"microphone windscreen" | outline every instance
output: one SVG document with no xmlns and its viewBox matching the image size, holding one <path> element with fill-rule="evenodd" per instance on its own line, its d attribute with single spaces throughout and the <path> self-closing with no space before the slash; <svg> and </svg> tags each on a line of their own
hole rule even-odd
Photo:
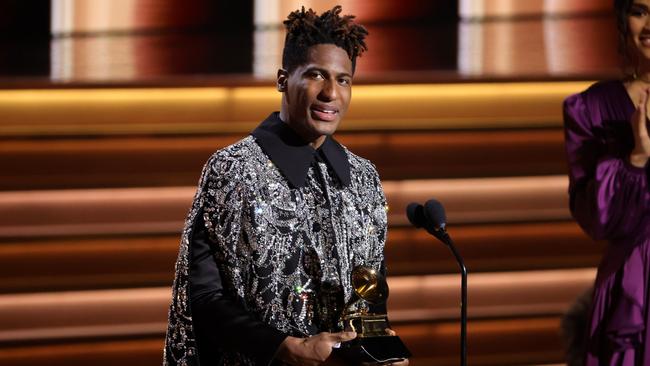
<svg viewBox="0 0 650 366">
<path fill-rule="evenodd" d="M 444 228 L 446 225 L 446 217 L 445 210 L 442 204 L 438 200 L 434 199 L 430 199 L 425 203 L 424 208 L 424 215 L 435 228 Z"/>
<path fill-rule="evenodd" d="M 424 209 L 422 205 L 414 202 L 411 202 L 407 207 L 406 211 L 408 220 L 411 224 L 417 228 L 423 227 L 425 223 L 426 219 L 424 213 Z"/>
</svg>

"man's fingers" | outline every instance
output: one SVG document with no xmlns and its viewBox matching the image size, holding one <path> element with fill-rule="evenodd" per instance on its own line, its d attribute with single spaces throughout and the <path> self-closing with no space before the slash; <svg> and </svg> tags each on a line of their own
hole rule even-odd
<svg viewBox="0 0 650 366">
<path fill-rule="evenodd" d="M 349 341 L 353 339 L 357 336 L 356 332 L 341 332 L 337 333 L 333 333 L 331 334 L 332 336 L 333 342 L 342 342 Z"/>
<path fill-rule="evenodd" d="M 386 328 L 385 330 L 387 334 L 391 336 L 395 336 L 396 334 L 397 333 L 393 330 L 389 328 Z"/>
</svg>

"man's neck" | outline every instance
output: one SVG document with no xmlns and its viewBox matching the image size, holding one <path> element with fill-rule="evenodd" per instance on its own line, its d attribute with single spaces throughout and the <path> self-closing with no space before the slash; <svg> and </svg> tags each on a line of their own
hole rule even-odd
<svg viewBox="0 0 650 366">
<path fill-rule="evenodd" d="M 317 149 L 323 144 L 327 136 L 325 135 L 321 135 L 316 138 L 312 138 L 306 137 L 304 133 L 293 125 L 289 119 L 289 115 L 285 111 L 281 110 L 279 114 L 280 119 L 292 129 L 297 135 L 301 137 L 303 141 L 307 142 L 312 148 Z"/>
</svg>

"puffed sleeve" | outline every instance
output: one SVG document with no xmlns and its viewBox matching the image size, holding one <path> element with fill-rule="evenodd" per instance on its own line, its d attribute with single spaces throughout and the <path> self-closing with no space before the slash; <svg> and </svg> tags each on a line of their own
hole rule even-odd
<svg viewBox="0 0 650 366">
<path fill-rule="evenodd" d="M 623 152 L 619 155 L 614 155 L 602 139 L 595 136 L 595 129 L 590 118 L 590 110 L 583 94 L 576 94 L 566 99 L 564 103 L 565 144 L 569 168 L 569 179 L 570 208 L 573 216 L 584 230 L 596 240 L 611 239 L 633 235 L 648 212 L 649 196 L 646 169 L 632 166 Z"/>
<path fill-rule="evenodd" d="M 234 351 L 249 355 L 256 360 L 256 364 L 267 365 L 271 363 L 279 346 L 286 337 L 283 333 L 264 323 L 248 312 L 238 292 L 243 291 L 241 277 L 245 271 L 245 261 L 238 253 L 239 238 L 241 229 L 242 183 L 232 162 L 223 162 L 218 160 L 212 162 L 201 196 L 201 209 L 195 219 L 190 240 L 190 299 L 201 364 L 210 364 L 216 362 L 215 350 Z"/>
</svg>

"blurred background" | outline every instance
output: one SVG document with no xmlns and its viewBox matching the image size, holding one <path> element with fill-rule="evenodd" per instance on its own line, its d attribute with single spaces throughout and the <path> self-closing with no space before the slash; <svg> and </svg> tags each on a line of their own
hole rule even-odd
<svg viewBox="0 0 650 366">
<path fill-rule="evenodd" d="M 280 63 L 284 32 L 280 24 L 289 12 L 303 6 L 321 12 L 339 4 L 369 29 L 368 52 L 359 60 L 350 110 L 337 136 L 340 142 L 377 165 L 389 200 L 389 237 L 386 249 L 391 293 L 389 304 L 391 323 L 413 352 L 412 365 L 458 365 L 460 276 L 449 249 L 408 225 L 403 211 L 408 203 L 436 197 L 448 208 L 449 229 L 469 267 L 469 363 L 473 365 L 553 365 L 565 362 L 559 321 L 577 297 L 590 287 L 604 245 L 589 240 L 569 217 L 562 126 L 561 100 L 597 80 L 621 77 L 611 0 L 309 0 L 0 0 L 0 365 L 160 365 L 168 304 L 180 232 L 203 164 L 212 152 L 243 137 L 280 104 L 273 79 Z"/>
</svg>

